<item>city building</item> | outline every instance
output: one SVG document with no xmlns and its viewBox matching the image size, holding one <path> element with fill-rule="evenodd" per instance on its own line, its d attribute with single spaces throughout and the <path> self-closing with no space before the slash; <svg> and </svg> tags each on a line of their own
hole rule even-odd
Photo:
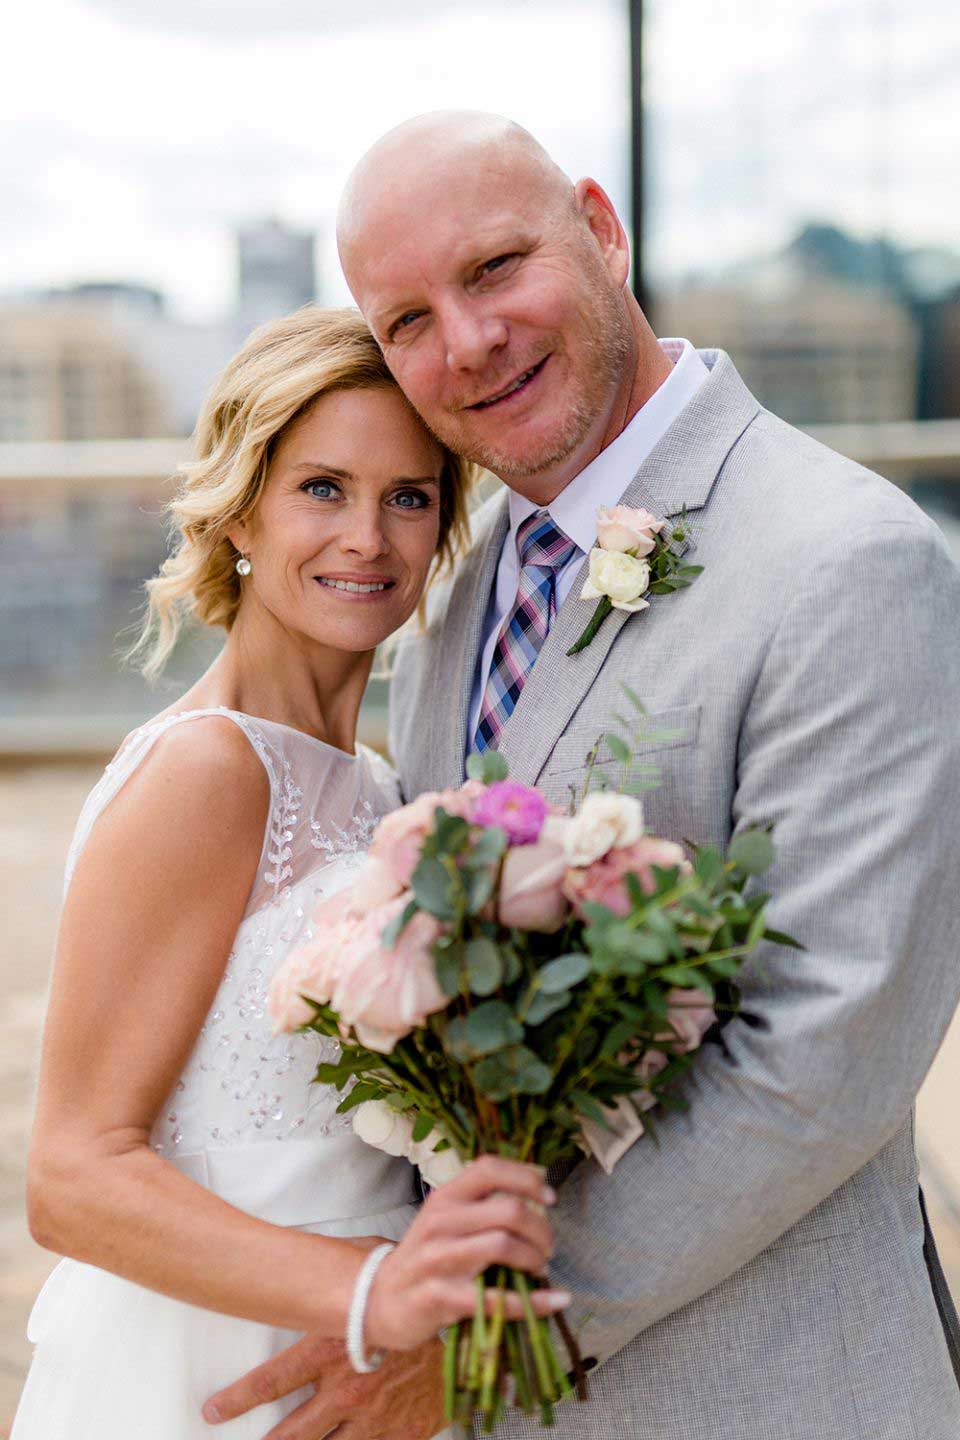
<svg viewBox="0 0 960 1440">
<path fill-rule="evenodd" d="M 314 300 L 316 296 L 315 267 L 315 237 L 313 233 L 296 231 L 274 219 L 237 230 L 238 283 L 237 316 L 244 331 L 293 311 Z"/>
<path fill-rule="evenodd" d="M 758 267 L 750 280 L 734 278 L 703 279 L 657 297 L 654 320 L 659 335 L 683 335 L 699 346 L 717 346 L 728 351 L 751 389 L 768 408 L 795 424 L 887 421 L 912 418 L 917 414 L 918 324 L 905 303 L 888 292 L 827 277 L 795 274 L 789 266 Z"/>
<path fill-rule="evenodd" d="M 162 388 L 105 316 L 55 300 L 44 304 L 19 304 L 0 311 L 0 441 L 63 440 L 147 437 L 171 433 Z"/>
</svg>

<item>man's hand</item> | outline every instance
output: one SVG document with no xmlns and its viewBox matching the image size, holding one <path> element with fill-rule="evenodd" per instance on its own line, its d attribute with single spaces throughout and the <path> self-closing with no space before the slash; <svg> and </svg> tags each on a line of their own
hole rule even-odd
<svg viewBox="0 0 960 1440">
<path fill-rule="evenodd" d="M 204 1419 L 213 1424 L 232 1419 L 312 1384 L 316 1393 L 271 1430 L 263 1440 L 357 1440 L 429 1440 L 445 1428 L 441 1363 L 442 1349 L 438 1341 L 429 1341 L 415 1350 L 389 1353 L 378 1370 L 368 1376 L 354 1373 L 342 1342 L 308 1335 L 211 1398 L 203 1408 Z"/>
</svg>

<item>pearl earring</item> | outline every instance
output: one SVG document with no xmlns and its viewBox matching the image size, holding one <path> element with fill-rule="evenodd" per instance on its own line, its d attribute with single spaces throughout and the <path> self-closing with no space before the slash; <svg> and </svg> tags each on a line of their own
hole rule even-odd
<svg viewBox="0 0 960 1440">
<path fill-rule="evenodd" d="M 245 577 L 251 573 L 252 569 L 252 564 L 250 560 L 247 556 L 242 555 L 236 560 L 235 569 L 240 576 Z"/>
</svg>

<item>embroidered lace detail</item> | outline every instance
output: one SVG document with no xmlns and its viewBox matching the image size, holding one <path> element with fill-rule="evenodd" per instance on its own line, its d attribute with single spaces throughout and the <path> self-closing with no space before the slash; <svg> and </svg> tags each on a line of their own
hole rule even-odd
<svg viewBox="0 0 960 1440">
<path fill-rule="evenodd" d="M 269 824 L 269 837 L 273 847 L 268 853 L 267 857 L 273 867 L 272 871 L 266 871 L 264 877 L 267 883 L 273 886 L 275 899 L 279 894 L 281 885 L 293 875 L 291 843 L 294 837 L 293 832 L 299 820 L 299 813 L 303 798 L 303 790 L 294 783 L 289 762 L 284 760 L 282 779 L 279 784 Z"/>
<path fill-rule="evenodd" d="M 322 853 L 328 862 L 337 858 L 362 856 L 369 847 L 383 812 L 376 813 L 369 799 L 364 799 L 359 802 L 357 810 L 344 827 L 331 821 L 324 823 L 317 819 L 310 820 L 311 846 Z"/>
</svg>

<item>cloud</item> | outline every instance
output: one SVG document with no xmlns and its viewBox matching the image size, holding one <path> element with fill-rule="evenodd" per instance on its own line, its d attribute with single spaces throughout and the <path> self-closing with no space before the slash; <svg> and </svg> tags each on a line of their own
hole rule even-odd
<svg viewBox="0 0 960 1440">
<path fill-rule="evenodd" d="M 222 0 L 130 0 L 86 0 L 91 8 L 133 27 L 210 36 L 225 41 L 298 33 L 325 34 L 385 24 L 397 17 L 395 0 L 285 0 L 279 5 L 268 0 L 230 0 L 228 21 Z M 403 0 L 403 21 L 412 25 L 477 9 L 475 0 Z M 539 12 L 546 18 L 554 18 L 565 9 L 577 8 L 578 0 L 485 0 L 484 11 L 487 16 L 508 11 L 513 14 Z"/>
</svg>

